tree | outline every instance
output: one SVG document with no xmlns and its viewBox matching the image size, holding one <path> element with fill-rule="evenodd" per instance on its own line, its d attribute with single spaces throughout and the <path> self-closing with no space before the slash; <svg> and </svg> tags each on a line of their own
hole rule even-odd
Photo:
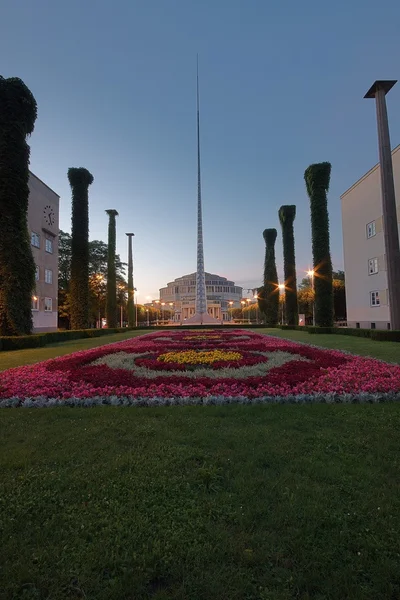
<svg viewBox="0 0 400 600">
<path fill-rule="evenodd" d="M 35 286 L 35 265 L 28 232 L 27 220 L 29 191 L 29 166 L 30 148 L 26 141 L 27 136 L 33 132 L 37 114 L 37 106 L 35 98 L 20 78 L 4 78 L 0 76 L 0 258 L 0 335 L 23 335 L 30 334 L 33 326 L 32 317 L 32 296 Z"/>
<path fill-rule="evenodd" d="M 278 214 L 282 229 L 284 265 L 285 293 L 285 305 L 286 321 L 288 325 L 298 325 L 297 280 L 296 275 L 294 232 L 293 224 L 296 214 L 296 205 L 285 205 L 280 207 Z"/>
<path fill-rule="evenodd" d="M 99 320 L 98 316 L 105 316 L 107 268 L 108 248 L 107 244 L 100 240 L 93 240 L 89 242 L 89 319 L 90 323 L 95 325 Z M 61 230 L 59 236 L 59 283 L 58 296 L 59 324 L 63 327 L 69 328 L 70 320 L 69 288 L 71 272 L 71 235 Z M 117 286 L 126 284 L 124 277 L 125 268 L 126 264 L 121 262 L 120 256 L 116 254 L 116 274 Z M 120 292 L 119 297 L 120 304 L 122 298 Z"/>
<path fill-rule="evenodd" d="M 68 177 L 72 192 L 72 224 L 71 257 L 70 301 L 71 315 L 71 329 L 84 329 L 88 327 L 89 321 L 89 242 L 88 238 L 89 232 L 89 214 L 88 187 L 93 183 L 94 179 L 91 173 L 86 168 L 69 168 L 68 173 Z"/>
<path fill-rule="evenodd" d="M 326 162 L 310 165 L 306 170 L 304 176 L 308 195 L 310 199 L 311 215 L 312 241 L 313 260 L 315 276 L 314 280 L 315 302 L 315 320 L 317 326 L 333 326 L 333 297 L 332 266 L 330 250 L 329 227 L 329 218 L 327 204 L 327 193 L 329 188 L 331 169 L 331 164 Z"/>
<path fill-rule="evenodd" d="M 261 289 L 260 310 L 262 305 L 265 316 L 267 326 L 277 326 L 279 315 L 279 295 L 278 280 L 275 256 L 275 244 L 277 236 L 277 229 L 265 229 L 263 235 L 266 245 L 264 269 L 264 282 Z"/>
<path fill-rule="evenodd" d="M 107 296 L 106 311 L 107 327 L 114 328 L 117 326 L 117 310 L 116 297 L 117 293 L 116 284 L 116 266 L 115 262 L 116 252 L 116 216 L 118 216 L 118 212 L 112 208 L 105 211 L 109 215 L 108 238 L 108 251 L 107 274 Z"/>
</svg>

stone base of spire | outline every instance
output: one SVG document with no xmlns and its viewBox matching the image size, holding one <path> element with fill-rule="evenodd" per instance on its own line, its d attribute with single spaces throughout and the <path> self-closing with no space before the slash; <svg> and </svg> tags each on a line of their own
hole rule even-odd
<svg viewBox="0 0 400 600">
<path fill-rule="evenodd" d="M 183 321 L 184 326 L 185 325 L 221 325 L 222 321 L 212 316 L 207 313 L 195 313 L 193 316 Z"/>
</svg>

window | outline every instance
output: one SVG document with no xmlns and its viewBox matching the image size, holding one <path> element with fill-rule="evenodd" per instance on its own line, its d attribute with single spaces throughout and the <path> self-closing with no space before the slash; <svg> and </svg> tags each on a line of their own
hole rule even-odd
<svg viewBox="0 0 400 600">
<path fill-rule="evenodd" d="M 46 252 L 51 253 L 53 253 L 53 241 L 50 239 L 46 238 L 45 247 Z"/>
<path fill-rule="evenodd" d="M 44 311 L 47 312 L 52 312 L 52 298 L 46 297 L 45 300 L 44 307 Z"/>
<path fill-rule="evenodd" d="M 371 292 L 370 293 L 370 302 L 371 306 L 380 306 L 380 304 L 379 291 L 373 291 Z"/>
<path fill-rule="evenodd" d="M 39 281 L 40 274 L 40 270 L 38 265 L 36 265 L 35 272 L 35 280 L 38 281 Z"/>
<path fill-rule="evenodd" d="M 356 324 L 356 328 L 360 329 L 358 328 L 360 328 L 360 324 L 358 321 Z"/>
<path fill-rule="evenodd" d="M 378 273 L 378 258 L 373 258 L 368 260 L 368 274 L 370 275 Z"/>
<path fill-rule="evenodd" d="M 53 273 L 52 270 L 48 269 L 45 269 L 45 283 L 52 284 L 53 279 L 52 277 Z"/>
<path fill-rule="evenodd" d="M 367 224 L 367 238 L 370 238 L 376 235 L 376 223 L 377 222 L 373 221 Z"/>
<path fill-rule="evenodd" d="M 39 234 L 35 233 L 36 232 L 31 232 L 31 245 L 36 247 L 39 248 L 40 248 L 40 238 Z"/>
<path fill-rule="evenodd" d="M 32 311 L 38 311 L 39 309 L 39 299 L 37 296 L 33 296 L 32 298 L 31 307 Z"/>
<path fill-rule="evenodd" d="M 376 323 L 375 322 L 371 322 L 371 329 L 376 329 Z"/>
</svg>

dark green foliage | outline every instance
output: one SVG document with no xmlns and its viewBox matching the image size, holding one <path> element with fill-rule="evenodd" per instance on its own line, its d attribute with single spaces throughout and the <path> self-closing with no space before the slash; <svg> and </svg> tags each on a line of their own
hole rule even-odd
<svg viewBox="0 0 400 600">
<path fill-rule="evenodd" d="M 117 301 L 116 278 L 116 216 L 118 216 L 118 212 L 114 209 L 110 209 L 105 211 L 109 215 L 108 238 L 108 251 L 107 274 L 107 289 L 106 312 L 107 328 L 113 328 L 117 326 Z"/>
<path fill-rule="evenodd" d="M 298 325 L 298 320 L 297 282 L 296 273 L 294 231 L 293 225 L 296 214 L 296 205 L 285 205 L 280 207 L 278 214 L 282 229 L 284 265 L 285 293 L 285 307 L 286 323 L 289 325 Z"/>
<path fill-rule="evenodd" d="M 275 245 L 277 234 L 276 229 L 264 229 L 263 236 L 266 244 L 264 270 L 264 279 L 262 293 L 262 301 L 263 309 L 260 307 L 265 316 L 265 324 L 268 326 L 274 326 L 278 323 L 279 307 L 279 296 L 278 279 L 275 256 Z"/>
<path fill-rule="evenodd" d="M 88 326 L 89 320 L 89 218 L 88 187 L 93 183 L 94 178 L 86 168 L 69 168 L 68 173 L 68 177 L 72 192 L 72 224 L 71 257 L 70 301 L 71 319 L 71 329 L 84 329 Z"/>
<path fill-rule="evenodd" d="M 35 265 L 31 247 L 27 224 L 29 189 L 28 185 L 30 148 L 25 138 L 32 133 L 37 116 L 37 104 L 31 92 L 19 78 L 6 79 L 0 76 L 0 248 L 0 335 L 25 335 L 31 333 L 33 325 L 31 307 L 33 293 L 35 286 Z"/>
<path fill-rule="evenodd" d="M 129 328 L 116 328 L 72 330 L 60 331 L 24 336 L 8 336 L 0 337 L 0 350 L 6 351 L 40 347 L 50 344 L 78 339 L 99 337 L 115 333 L 120 333 L 129 331 Z"/>
<path fill-rule="evenodd" d="M 371 331 L 371 335 L 370 336 L 372 340 L 381 341 L 387 341 L 400 342 L 400 331 L 398 330 L 380 330 L 374 329 L 376 330 L 369 330 Z"/>
<path fill-rule="evenodd" d="M 329 334 L 334 333 L 334 328 L 332 327 L 309 326 L 303 328 L 309 333 L 312 334 Z"/>
<path fill-rule="evenodd" d="M 331 164 L 326 162 L 310 165 L 306 170 L 304 176 L 308 195 L 310 199 L 311 216 L 313 262 L 315 274 L 314 280 L 315 300 L 315 321 L 317 326 L 333 327 L 333 298 L 332 265 L 330 251 L 329 218 L 327 204 L 327 193 L 329 188 L 331 169 Z"/>
</svg>

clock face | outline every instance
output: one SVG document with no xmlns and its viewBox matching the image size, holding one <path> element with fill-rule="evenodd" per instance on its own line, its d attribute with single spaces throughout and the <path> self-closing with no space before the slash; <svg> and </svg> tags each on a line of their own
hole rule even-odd
<svg viewBox="0 0 400 600">
<path fill-rule="evenodd" d="M 53 226 L 55 223 L 55 213 L 53 207 L 50 205 L 46 205 L 44 208 L 43 212 L 45 221 L 49 226 Z"/>
</svg>

